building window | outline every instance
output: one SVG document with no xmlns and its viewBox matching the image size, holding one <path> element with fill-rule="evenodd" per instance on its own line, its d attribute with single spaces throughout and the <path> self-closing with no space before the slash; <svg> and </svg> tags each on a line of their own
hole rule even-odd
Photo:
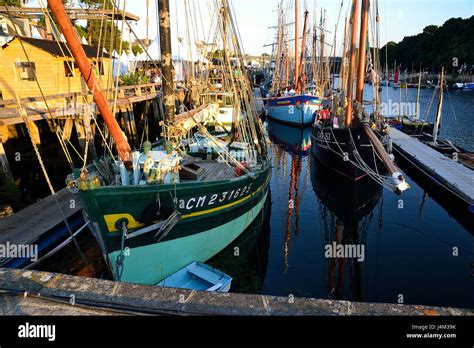
<svg viewBox="0 0 474 348">
<path fill-rule="evenodd" d="M 102 60 L 97 61 L 99 62 L 95 61 L 93 62 L 95 70 L 94 68 L 96 74 L 99 75 L 105 75 L 104 65 Z"/>
<path fill-rule="evenodd" d="M 34 81 L 35 79 L 36 72 L 35 63 L 33 62 L 16 62 L 15 65 L 20 78 L 22 80 Z"/>
<path fill-rule="evenodd" d="M 65 76 L 68 77 L 74 77 L 74 64 L 75 63 L 66 61 L 64 62 Z"/>
</svg>

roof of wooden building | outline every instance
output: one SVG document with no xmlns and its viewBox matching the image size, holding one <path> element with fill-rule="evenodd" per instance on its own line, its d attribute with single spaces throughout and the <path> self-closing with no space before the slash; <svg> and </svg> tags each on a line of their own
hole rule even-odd
<svg viewBox="0 0 474 348">
<path fill-rule="evenodd" d="M 20 39 L 24 42 L 43 50 L 55 56 L 60 57 L 72 57 L 68 49 L 66 44 L 62 42 L 58 42 L 50 40 L 41 39 L 26 37 L 14 37 L 11 41 L 3 45 L 1 49 L 5 49 L 9 45 L 16 39 Z M 82 45 L 86 54 L 90 58 L 96 58 L 98 54 L 98 48 L 93 46 L 87 45 Z M 105 58 L 113 58 L 110 54 L 103 52 L 102 51 L 98 57 Z"/>
</svg>

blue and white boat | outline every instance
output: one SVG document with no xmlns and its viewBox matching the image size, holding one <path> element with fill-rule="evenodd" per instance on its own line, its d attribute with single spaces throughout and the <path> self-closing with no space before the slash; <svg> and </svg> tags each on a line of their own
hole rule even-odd
<svg viewBox="0 0 474 348">
<path fill-rule="evenodd" d="M 157 284 L 158 286 L 207 291 L 220 292 L 229 292 L 231 286 L 232 278 L 225 273 L 219 270 L 200 262 L 195 261 L 175 273 L 164 279 L 164 280 Z"/>
<path fill-rule="evenodd" d="M 266 105 L 267 115 L 270 118 L 280 122 L 298 126 L 304 126 L 312 124 L 313 114 L 320 109 L 322 102 L 320 98 L 312 95 L 296 95 L 294 96 L 289 96 L 269 98 Z"/>
<path fill-rule="evenodd" d="M 465 83 L 463 87 L 463 91 L 469 91 L 474 92 L 474 83 Z"/>
</svg>

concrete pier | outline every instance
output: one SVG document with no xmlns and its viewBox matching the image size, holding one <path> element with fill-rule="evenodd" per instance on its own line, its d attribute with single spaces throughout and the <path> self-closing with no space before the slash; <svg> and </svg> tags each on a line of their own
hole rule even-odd
<svg viewBox="0 0 474 348">
<path fill-rule="evenodd" d="M 446 316 L 474 315 L 473 310 L 412 305 L 365 303 L 308 298 L 286 297 L 206 292 L 138 285 L 91 278 L 87 278 L 51 273 L 9 269 L 0 269 L 0 315 L 99 315 L 130 314 L 134 315 L 147 314 L 184 315 L 237 315 L 280 316 L 351 315 L 389 315 Z"/>
</svg>

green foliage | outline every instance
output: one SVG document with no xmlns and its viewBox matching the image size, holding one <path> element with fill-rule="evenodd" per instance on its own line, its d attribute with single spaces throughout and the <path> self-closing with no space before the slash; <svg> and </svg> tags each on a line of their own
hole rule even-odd
<svg viewBox="0 0 474 348">
<path fill-rule="evenodd" d="M 131 48 L 133 54 L 136 56 L 142 53 L 143 53 L 143 49 L 142 48 L 138 43 L 134 43 Z"/>
<path fill-rule="evenodd" d="M 387 42 L 388 59 L 389 65 L 392 66 L 395 59 L 398 65 L 401 65 L 401 69 L 411 69 L 412 63 L 417 71 L 421 65 L 424 68 L 439 70 L 440 66 L 445 66 L 448 72 L 455 70 L 452 66 L 452 60 L 454 57 L 458 58 L 460 67 L 464 62 L 470 67 L 474 62 L 474 16 L 467 19 L 457 18 L 452 18 L 447 21 L 440 27 L 433 25 L 425 27 L 422 33 L 414 36 L 407 36 L 402 41 L 397 44 L 393 42 Z M 384 46 L 380 52 L 381 65 L 385 64 L 386 47 Z"/>
<path fill-rule="evenodd" d="M 121 31 L 117 27 L 112 21 L 104 21 L 102 24 L 100 20 L 90 20 L 85 28 L 83 28 L 85 35 L 88 39 L 88 42 L 93 46 L 98 47 L 100 42 L 100 46 L 104 48 L 110 53 L 115 49 L 119 52 L 121 36 Z M 125 42 L 123 46 L 126 46 Z"/>
<path fill-rule="evenodd" d="M 84 7 L 90 9 L 102 9 L 104 6 L 104 0 L 80 0 L 79 6 Z M 110 9 L 113 8 L 113 4 L 112 0 L 105 0 L 105 7 L 106 9 Z"/>
<path fill-rule="evenodd" d="M 18 6 L 18 8 L 21 4 L 20 5 L 20 0 L 0 0 L 0 6 Z"/>
<path fill-rule="evenodd" d="M 149 82 L 147 77 L 144 71 L 137 71 L 133 72 L 127 73 L 121 76 L 121 85 L 124 86 L 128 86 L 144 84 Z"/>
<path fill-rule="evenodd" d="M 110 54 L 114 49 L 121 55 L 120 46 L 120 41 L 122 34 L 118 27 L 113 21 L 107 20 L 102 22 L 101 20 L 88 20 L 85 27 L 76 26 L 76 27 L 81 35 L 86 37 L 90 45 L 97 47 L 99 46 L 99 38 L 100 40 L 100 46 L 106 49 Z M 104 0 L 80 0 L 79 5 L 81 7 L 89 9 L 104 9 Z M 105 9 L 113 9 L 113 0 L 105 0 Z M 124 51 L 128 52 L 130 48 L 129 43 L 124 41 L 122 45 Z"/>
</svg>

